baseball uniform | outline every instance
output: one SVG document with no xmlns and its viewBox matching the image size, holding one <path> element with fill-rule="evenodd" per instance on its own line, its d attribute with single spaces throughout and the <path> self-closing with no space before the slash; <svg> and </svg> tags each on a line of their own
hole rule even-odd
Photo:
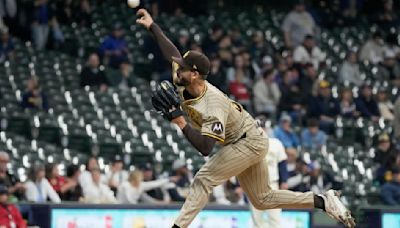
<svg viewBox="0 0 400 228">
<path fill-rule="evenodd" d="M 287 156 L 285 152 L 284 146 L 282 144 L 278 139 L 274 138 L 268 138 L 269 144 L 268 153 L 264 160 L 267 165 L 269 173 L 269 182 L 272 190 L 279 190 L 279 173 L 278 164 L 283 161 L 287 160 Z M 270 228 L 281 227 L 280 222 L 281 209 L 271 209 L 266 211 L 258 210 L 250 203 L 250 207 L 252 214 L 253 223 L 255 228 Z M 265 211 L 268 216 L 267 221 L 263 217 Z"/>
<path fill-rule="evenodd" d="M 185 100 L 185 90 L 179 89 L 182 101 L 182 108 L 187 115 L 192 126 L 204 135 L 215 138 L 223 147 L 211 157 L 201 168 L 196 175 L 191 186 L 189 194 L 181 210 L 179 217 L 176 219 L 175 224 L 182 228 L 187 227 L 206 204 L 213 187 L 219 185 L 232 176 L 237 176 L 241 186 L 246 193 L 255 208 L 262 210 L 277 208 L 313 208 L 314 204 L 313 193 L 309 192 L 305 193 L 300 193 L 284 190 L 274 190 L 270 188 L 267 164 L 264 160 L 267 154 L 268 148 L 268 141 L 264 132 L 261 128 L 257 127 L 255 121 L 248 112 L 243 109 L 241 105 L 232 100 L 212 85 L 205 81 L 205 88 L 203 93 L 197 98 Z"/>
</svg>

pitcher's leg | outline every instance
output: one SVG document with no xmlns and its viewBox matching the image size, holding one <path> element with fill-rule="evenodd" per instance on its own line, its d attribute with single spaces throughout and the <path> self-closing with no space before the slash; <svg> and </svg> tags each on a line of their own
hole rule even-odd
<svg viewBox="0 0 400 228">
<path fill-rule="evenodd" d="M 207 203 L 209 198 L 209 194 L 212 192 L 212 188 L 222 183 L 229 178 L 242 172 L 255 163 L 258 159 L 259 155 L 249 150 L 244 150 L 240 144 L 236 145 L 229 145 L 224 147 L 219 151 L 208 161 L 203 165 L 194 178 L 194 180 L 190 188 L 189 194 L 181 210 L 179 217 L 175 220 L 175 224 L 181 228 L 186 228 L 200 211 Z"/>
<path fill-rule="evenodd" d="M 262 160 L 248 168 L 237 176 L 239 180 L 240 184 L 243 189 L 247 194 L 254 207 L 261 210 L 277 208 L 314 208 L 314 194 L 311 192 L 302 193 L 285 190 L 272 190 L 268 184 L 268 172 L 266 163 Z"/>
<path fill-rule="evenodd" d="M 265 211 L 256 209 L 250 202 L 249 205 L 251 212 L 253 224 L 253 228 L 264 228 L 266 227 L 266 223 L 263 217 L 263 215 Z"/>
</svg>

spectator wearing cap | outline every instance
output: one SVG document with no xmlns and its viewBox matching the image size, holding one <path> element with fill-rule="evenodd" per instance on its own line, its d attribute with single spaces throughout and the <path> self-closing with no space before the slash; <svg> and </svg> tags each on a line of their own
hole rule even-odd
<svg viewBox="0 0 400 228">
<path fill-rule="evenodd" d="M 301 144 L 303 149 L 319 150 L 323 146 L 325 146 L 327 141 L 327 137 L 326 133 L 320 130 L 319 127 L 319 121 L 316 119 L 309 119 L 307 122 L 307 128 L 302 131 L 301 136 Z"/>
<path fill-rule="evenodd" d="M 26 91 L 23 93 L 22 98 L 21 104 L 22 108 L 27 109 L 32 109 L 39 110 L 48 111 L 49 107 L 47 95 L 42 91 L 39 84 L 37 80 L 33 78 L 30 78 L 26 83 Z"/>
<path fill-rule="evenodd" d="M 360 51 L 359 56 L 360 61 L 368 61 L 372 63 L 372 64 L 376 64 L 382 61 L 384 56 L 384 43 L 381 32 L 376 31 L 378 32 L 374 32 L 370 39 L 363 45 Z"/>
<path fill-rule="evenodd" d="M 162 187 L 166 185 L 170 182 L 176 182 L 179 178 L 175 176 L 170 176 L 169 178 L 143 182 L 143 172 L 139 170 L 133 170 L 129 175 L 128 179 L 122 183 L 118 188 L 117 195 L 117 200 L 121 203 L 137 204 L 138 202 L 151 203 L 156 203 L 161 202 L 149 196 L 146 192 L 153 189 Z"/>
<path fill-rule="evenodd" d="M 289 177 L 288 180 L 288 186 L 289 190 L 303 192 L 310 191 L 310 172 L 308 164 L 302 159 L 300 158 L 295 157 L 295 160 L 290 163 L 291 166 L 294 166 L 293 169 L 289 169 L 289 165 L 288 168 Z M 291 153 L 297 153 L 295 148 L 287 148 L 286 152 L 288 156 L 288 160 L 289 162 L 289 157 Z"/>
<path fill-rule="evenodd" d="M 389 100 L 388 95 L 385 89 L 383 88 L 379 90 L 376 97 L 377 97 L 377 100 L 379 111 L 383 119 L 384 118 L 386 120 L 393 121 L 394 119 L 394 105 L 390 99 Z"/>
<path fill-rule="evenodd" d="M 88 58 L 86 65 L 80 74 L 80 83 L 81 87 L 89 86 L 92 87 L 97 87 L 102 91 L 106 91 L 108 87 L 109 83 L 109 82 L 104 72 L 99 66 L 100 66 L 100 62 L 99 57 L 96 53 L 92 53 Z"/>
<path fill-rule="evenodd" d="M 253 88 L 254 101 L 255 111 L 259 114 L 266 113 L 272 116 L 275 116 L 281 95 L 278 85 L 274 80 L 275 72 L 274 70 L 268 70 L 263 73 L 263 78 L 259 79 L 255 84 Z"/>
<path fill-rule="evenodd" d="M 59 196 L 53 188 L 45 177 L 45 169 L 44 165 L 38 164 L 33 164 L 29 173 L 28 180 L 25 184 L 26 188 L 26 199 L 29 201 L 39 203 L 45 203 L 49 198 L 52 203 L 60 203 L 61 201 Z"/>
<path fill-rule="evenodd" d="M 172 166 L 172 171 L 170 176 L 177 176 L 178 180 L 175 182 L 176 186 L 175 188 L 168 189 L 168 191 L 170 195 L 171 201 L 178 202 L 183 202 L 189 193 L 189 188 L 193 178 L 191 173 L 187 167 L 186 162 L 185 160 L 181 159 L 177 160 L 175 160 Z"/>
<path fill-rule="evenodd" d="M 381 188 L 381 190 L 380 195 L 383 202 L 388 205 L 395 206 L 400 206 L 400 170 L 397 168 L 392 170 L 392 181 L 385 183 Z"/>
<path fill-rule="evenodd" d="M 169 186 L 164 186 L 161 188 L 155 188 L 145 191 L 146 194 L 155 199 L 160 201 L 169 202 L 170 200 L 169 193 L 168 195 L 167 188 Z M 144 163 L 138 167 L 139 170 L 143 172 L 143 180 L 144 182 L 157 180 L 158 179 L 155 173 L 151 164 L 152 163 Z"/>
<path fill-rule="evenodd" d="M 128 179 L 128 172 L 122 168 L 124 168 L 124 166 L 123 161 L 120 159 L 115 159 L 112 163 L 109 171 L 105 174 L 105 178 L 106 182 L 110 188 L 114 193 L 116 193 L 119 186 L 120 185 Z"/>
<path fill-rule="evenodd" d="M 8 31 L 8 28 L 4 27 L 2 28 L 0 28 L 0 63 L 2 63 L 7 60 L 13 60 L 15 56 L 15 50 L 14 43 L 11 38 Z"/>
<path fill-rule="evenodd" d="M 333 176 L 327 172 L 322 172 L 321 167 L 317 161 L 312 161 L 308 166 L 310 174 L 310 187 L 311 191 L 315 194 L 322 194 L 328 190 L 331 189 L 340 190 L 343 188 L 343 184 L 341 179 Z"/>
<path fill-rule="evenodd" d="M 81 174 L 81 172 L 79 168 L 79 166 L 71 164 L 67 167 L 66 172 L 65 185 L 67 189 L 63 192 L 60 196 L 63 201 L 80 201 L 83 196 L 83 191 L 81 186 L 79 183 L 79 178 Z"/>
<path fill-rule="evenodd" d="M 321 51 L 321 50 L 315 43 L 314 37 L 311 35 L 306 35 L 304 39 L 303 43 L 296 48 L 293 53 L 294 62 L 303 66 L 308 63 L 312 63 L 315 68 L 316 69 L 320 69 L 319 68 L 323 62 L 324 63 L 326 56 L 326 54 Z"/>
<path fill-rule="evenodd" d="M 24 221 L 20 212 L 16 206 L 10 203 L 8 197 L 9 197 L 8 188 L 4 185 L 0 185 L 0 227 L 8 228 L 26 228 L 27 226 L 25 221 Z"/>
<path fill-rule="evenodd" d="M 391 180 L 391 170 L 399 165 L 398 163 L 400 158 L 400 154 L 396 152 L 392 146 L 391 140 L 388 134 L 384 133 L 382 133 L 382 134 L 378 136 L 378 143 L 375 149 L 375 153 L 374 162 L 378 164 L 379 165 L 376 174 L 378 182 L 382 184 L 386 182 Z"/>
<path fill-rule="evenodd" d="M 282 24 L 282 28 L 286 47 L 290 48 L 294 48 L 302 43 L 305 36 L 309 34 L 315 34 L 316 28 L 316 24 L 313 18 L 310 13 L 306 11 L 305 5 L 303 0 L 297 0 L 292 10 L 286 16 Z"/>
<path fill-rule="evenodd" d="M 112 190 L 107 185 L 102 182 L 101 177 L 102 177 L 100 169 L 96 168 L 95 168 L 91 170 L 91 181 L 87 183 L 86 182 L 83 189 L 84 201 L 84 202 L 89 203 L 113 203 L 117 202 L 117 201 Z"/>
<path fill-rule="evenodd" d="M 128 60 L 128 47 L 127 43 L 123 37 L 124 33 L 122 26 L 123 25 L 119 23 L 115 23 L 113 27 L 112 33 L 107 37 L 104 40 L 101 44 L 99 49 L 99 53 L 101 57 L 103 60 L 103 62 L 114 68 L 119 68 L 120 64 L 125 61 Z"/>
<path fill-rule="evenodd" d="M 377 80 L 382 81 L 390 81 L 394 82 L 395 85 L 400 86 L 400 65 L 396 60 L 396 56 L 394 52 L 390 50 L 386 50 L 385 53 L 383 62 L 379 63 L 378 70 L 377 75 L 376 73 Z"/>
<path fill-rule="evenodd" d="M 332 134 L 334 129 L 334 123 L 335 119 L 340 113 L 340 108 L 339 103 L 336 98 L 331 95 L 330 83 L 322 79 L 319 83 L 318 95 L 311 98 L 309 103 L 308 112 L 308 116 L 319 120 L 321 130 L 322 130 L 329 134 Z"/>
<path fill-rule="evenodd" d="M 363 79 L 361 76 L 357 59 L 357 55 L 355 52 L 351 51 L 347 53 L 346 59 L 342 64 L 340 67 L 339 72 L 339 77 L 341 82 L 348 82 L 357 86 L 359 86 L 363 83 Z"/>
<path fill-rule="evenodd" d="M 360 112 L 361 116 L 367 119 L 370 119 L 374 121 L 378 121 L 380 116 L 378 105 L 372 94 L 372 90 L 370 86 L 366 84 L 365 84 L 361 86 L 360 91 L 358 98 L 355 99 L 356 109 Z"/>
<path fill-rule="evenodd" d="M 292 120 L 290 116 L 285 113 L 284 112 L 281 116 L 279 125 L 275 127 L 273 134 L 275 138 L 279 139 L 281 141 L 285 148 L 297 148 L 300 144 L 299 138 L 295 132 L 292 128 L 291 123 L 292 125 Z"/>
<path fill-rule="evenodd" d="M 21 183 L 17 176 L 14 175 L 9 172 L 7 167 L 10 161 L 10 157 L 9 156 L 6 152 L 0 151 L 0 185 L 3 185 L 7 187 L 9 192 L 12 196 L 17 198 L 19 200 L 23 200 L 25 196 L 25 184 Z"/>
</svg>

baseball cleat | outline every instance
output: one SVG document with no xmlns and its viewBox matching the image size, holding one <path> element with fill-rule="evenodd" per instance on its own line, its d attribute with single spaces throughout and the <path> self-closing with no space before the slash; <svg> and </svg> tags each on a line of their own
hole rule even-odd
<svg viewBox="0 0 400 228">
<path fill-rule="evenodd" d="M 324 199 L 325 207 L 325 211 L 329 216 L 338 221 L 344 224 L 346 227 L 351 228 L 355 227 L 355 221 L 353 217 L 351 216 L 351 212 L 346 208 L 339 198 L 342 192 L 333 190 L 329 190 L 324 194 L 318 195 L 320 196 Z"/>
</svg>

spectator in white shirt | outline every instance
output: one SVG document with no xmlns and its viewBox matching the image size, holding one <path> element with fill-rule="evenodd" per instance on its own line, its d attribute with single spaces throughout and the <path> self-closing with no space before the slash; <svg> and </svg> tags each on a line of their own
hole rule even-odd
<svg viewBox="0 0 400 228">
<path fill-rule="evenodd" d="M 315 34 L 316 26 L 315 22 L 311 14 L 306 11 L 305 7 L 304 0 L 298 0 L 293 9 L 285 18 L 283 22 L 282 27 L 285 43 L 287 48 L 294 48 L 301 44 L 304 38 L 308 34 Z"/>
<path fill-rule="evenodd" d="M 339 73 L 340 81 L 343 82 L 347 81 L 348 82 L 353 84 L 357 86 L 361 86 L 363 82 L 363 77 L 362 79 L 361 75 L 357 61 L 357 57 L 356 53 L 351 51 L 352 52 L 347 53 L 347 55 L 346 59 L 342 64 L 340 68 Z"/>
<path fill-rule="evenodd" d="M 316 47 L 315 41 L 313 35 L 308 34 L 310 35 L 306 35 L 304 39 L 303 44 L 299 46 L 295 49 L 293 54 L 294 62 L 298 64 L 304 65 L 308 63 L 312 63 L 314 65 L 315 69 L 318 69 L 321 63 L 323 63 L 325 60 L 326 55 L 321 50 L 317 45 Z"/>
<path fill-rule="evenodd" d="M 151 197 L 147 194 L 145 192 L 152 189 L 162 187 L 166 185 L 170 182 L 177 182 L 177 176 L 172 176 L 167 179 L 162 179 L 150 181 L 143 182 L 143 172 L 139 170 L 133 170 L 129 175 L 128 180 L 122 183 L 119 187 L 117 193 L 117 199 L 120 203 L 124 203 L 137 204 L 139 201 L 147 203 L 154 203 L 161 202 Z"/>
<path fill-rule="evenodd" d="M 91 171 L 91 170 L 96 169 L 100 168 L 99 167 L 98 163 L 97 158 L 93 157 L 90 157 L 87 161 L 85 165 L 85 169 L 81 174 L 79 177 L 79 184 L 84 188 L 86 184 L 90 183 L 92 182 Z"/>
<path fill-rule="evenodd" d="M 359 59 L 362 61 L 368 61 L 373 64 L 376 64 L 382 61 L 384 56 L 384 49 L 385 51 L 384 45 L 384 41 L 380 32 L 375 32 L 372 36 L 362 47 L 359 55 Z"/>
<path fill-rule="evenodd" d="M 112 191 L 107 185 L 101 182 L 101 174 L 100 169 L 96 168 L 91 171 L 92 182 L 91 180 L 90 182 L 85 184 L 83 191 L 84 195 L 84 201 L 87 203 L 113 203 L 117 202 Z"/>
<path fill-rule="evenodd" d="M 276 110 L 281 97 L 281 93 L 277 84 L 274 80 L 275 71 L 272 69 L 264 72 L 263 74 L 263 78 L 259 79 L 254 86 L 253 90 L 254 98 L 254 102 L 256 113 L 260 114 L 263 113 L 267 113 L 271 115 L 275 115 L 277 110 Z"/>
<path fill-rule="evenodd" d="M 110 169 L 109 172 L 106 173 L 105 178 L 106 181 L 109 187 L 115 192 L 116 192 L 120 184 L 127 180 L 128 178 L 128 172 L 125 170 L 123 170 L 123 162 L 121 159 L 118 159 L 114 160 Z"/>
<path fill-rule="evenodd" d="M 26 189 L 25 195 L 27 200 L 32 202 L 43 203 L 47 202 L 48 197 L 51 202 L 58 203 L 62 202 L 59 196 L 52 187 L 48 181 L 45 177 L 45 169 L 44 165 L 40 164 L 36 164 L 32 166 L 32 167 L 29 173 L 29 177 L 27 182 L 25 183 Z"/>
</svg>

